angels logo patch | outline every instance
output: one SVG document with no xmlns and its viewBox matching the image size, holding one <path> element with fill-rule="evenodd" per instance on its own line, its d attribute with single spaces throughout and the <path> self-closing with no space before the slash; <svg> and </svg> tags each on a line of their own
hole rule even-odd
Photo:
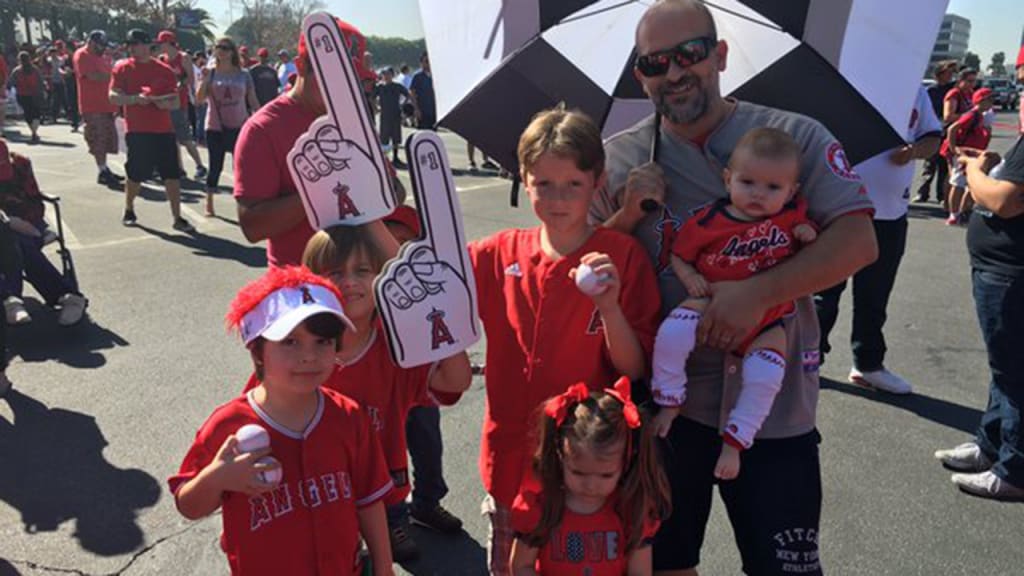
<svg viewBox="0 0 1024 576">
<path fill-rule="evenodd" d="M 853 170 L 842 146 L 839 142 L 833 142 L 828 147 L 826 151 L 826 163 L 831 171 L 837 176 L 848 181 L 859 181 L 860 178 Z"/>
</svg>

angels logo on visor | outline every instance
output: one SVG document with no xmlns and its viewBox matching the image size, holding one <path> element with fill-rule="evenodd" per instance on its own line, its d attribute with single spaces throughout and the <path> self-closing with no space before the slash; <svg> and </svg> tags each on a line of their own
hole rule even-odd
<svg viewBox="0 0 1024 576">
<path fill-rule="evenodd" d="M 826 162 L 832 172 L 840 178 L 850 181 L 859 181 L 860 177 L 853 171 L 842 145 L 838 142 L 833 142 L 828 147 L 826 151 Z"/>
</svg>

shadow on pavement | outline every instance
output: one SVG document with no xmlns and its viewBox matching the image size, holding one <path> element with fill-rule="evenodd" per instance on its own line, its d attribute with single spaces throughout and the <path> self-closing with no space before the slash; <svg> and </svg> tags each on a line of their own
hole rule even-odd
<svg viewBox="0 0 1024 576">
<path fill-rule="evenodd" d="M 428 529 L 424 529 L 414 525 L 410 527 L 410 534 L 415 540 L 420 550 L 419 560 L 402 564 L 404 570 L 415 576 L 454 575 L 466 576 L 487 575 L 486 549 L 474 540 L 464 531 L 457 535 L 447 535 Z"/>
<path fill-rule="evenodd" d="M 908 395 L 894 395 L 876 391 L 857 385 L 845 383 L 822 377 L 819 382 L 822 390 L 831 390 L 860 397 L 899 408 L 915 414 L 920 417 L 971 435 L 975 433 L 983 412 L 977 409 L 968 407 L 916 393 Z"/>
<path fill-rule="evenodd" d="M 11 563 L 7 561 L 0 557 L 0 576 L 20 576 L 20 574 Z"/>
<path fill-rule="evenodd" d="M 908 217 L 918 219 L 938 219 L 945 220 L 948 214 L 942 206 L 938 204 L 911 203 L 908 208 Z"/>
<path fill-rule="evenodd" d="M 25 304 L 34 320 L 29 324 L 10 328 L 9 346 L 11 353 L 26 362 L 42 362 L 54 360 L 76 368 L 96 368 L 106 364 L 106 358 L 100 351 L 129 345 L 129 342 L 113 331 L 96 323 L 87 315 L 79 324 L 69 327 L 61 327 L 57 322 L 57 312 L 33 298 L 25 298 Z"/>
<path fill-rule="evenodd" d="M 24 135 L 19 132 L 10 132 L 5 129 L 4 134 L 5 139 L 11 142 L 31 145 L 36 146 L 67 148 L 74 148 L 76 144 L 65 142 L 57 142 L 45 140 L 41 140 L 34 144 L 30 143 L 30 135 Z"/>
<path fill-rule="evenodd" d="M 194 254 L 200 256 L 235 261 L 254 268 L 265 268 L 267 265 L 265 248 L 259 246 L 247 246 L 219 237 L 205 234 L 199 231 L 190 234 L 178 233 L 170 233 L 140 225 L 136 225 L 140 230 L 164 240 L 192 249 Z"/>
<path fill-rule="evenodd" d="M 102 454 L 107 442 L 92 416 L 60 408 L 50 408 L 14 388 L 3 398 L 13 413 L 13 422 L 0 418 L 0 459 L 6 472 L 0 475 L 0 500 L 20 511 L 24 531 L 29 534 L 56 531 L 66 521 L 75 520 L 73 536 L 85 550 L 103 556 L 121 555 L 137 549 L 144 544 L 144 533 L 136 521 L 137 510 L 154 506 L 159 499 L 161 487 L 156 479 L 143 471 L 135 469 L 120 469 L 105 460 Z"/>
</svg>

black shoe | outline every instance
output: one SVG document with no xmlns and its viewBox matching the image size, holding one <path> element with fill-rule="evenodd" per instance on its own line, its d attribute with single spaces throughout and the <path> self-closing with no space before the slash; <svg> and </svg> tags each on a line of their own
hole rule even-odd
<svg viewBox="0 0 1024 576">
<path fill-rule="evenodd" d="M 449 512 L 439 504 L 432 506 L 418 506 L 415 504 L 410 504 L 410 514 L 411 522 L 447 534 L 453 534 L 461 531 L 463 525 L 461 520 Z"/>
<path fill-rule="evenodd" d="M 172 227 L 176 230 L 188 233 L 196 232 L 193 225 L 183 218 L 179 216 L 173 223 Z"/>
<path fill-rule="evenodd" d="M 397 158 L 393 158 L 392 163 L 393 167 L 397 170 L 405 169 L 407 168 L 406 164 L 401 161 Z"/>
<path fill-rule="evenodd" d="M 97 177 L 97 184 L 113 187 L 117 187 L 122 185 L 124 179 L 118 177 L 108 170 L 104 170 L 99 173 Z"/>
<path fill-rule="evenodd" d="M 488 170 L 492 170 L 496 171 L 499 170 L 499 166 L 491 160 L 487 160 L 481 164 L 481 167 Z"/>
<path fill-rule="evenodd" d="M 137 218 L 133 210 L 126 209 L 123 214 L 122 221 L 123 225 L 127 226 L 131 226 L 136 224 Z"/>
<path fill-rule="evenodd" d="M 404 563 L 414 560 L 419 557 L 420 552 L 418 547 L 413 539 L 408 533 L 404 525 L 398 525 L 389 528 L 389 534 L 393 560 L 398 563 Z"/>
</svg>

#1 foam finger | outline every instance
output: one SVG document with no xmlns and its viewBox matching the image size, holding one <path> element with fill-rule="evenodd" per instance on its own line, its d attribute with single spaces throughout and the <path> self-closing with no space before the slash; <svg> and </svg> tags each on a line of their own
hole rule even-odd
<svg viewBox="0 0 1024 576">
<path fill-rule="evenodd" d="M 347 47 L 334 17 L 325 12 L 316 12 L 306 17 L 302 22 L 311 64 L 317 78 L 328 116 L 333 119 L 345 138 L 355 141 L 364 149 L 377 148 L 381 160 L 379 164 L 383 166 L 383 158 L 377 145 L 378 141 L 371 118 L 367 110 L 361 82 L 350 59 Z"/>
<path fill-rule="evenodd" d="M 472 276 L 466 247 L 460 206 L 444 144 L 435 132 L 423 131 L 412 135 L 407 142 L 407 153 L 416 202 L 423 226 L 424 239 L 431 245 L 438 261 L 445 261 L 464 276 Z"/>
</svg>

